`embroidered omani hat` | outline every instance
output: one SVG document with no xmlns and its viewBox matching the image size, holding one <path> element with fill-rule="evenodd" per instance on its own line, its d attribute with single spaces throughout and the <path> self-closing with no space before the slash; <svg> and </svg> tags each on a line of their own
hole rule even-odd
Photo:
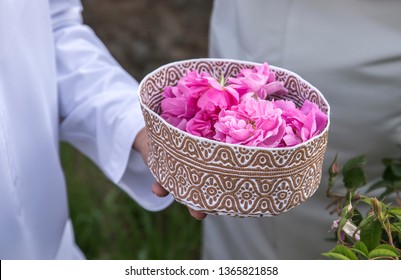
<svg viewBox="0 0 401 280">
<path fill-rule="evenodd" d="M 149 136 L 149 153 L 148 164 L 157 181 L 179 202 L 192 208 L 209 214 L 253 217 L 278 215 L 291 209 L 303 202 L 313 195 L 320 184 L 323 160 L 327 145 L 330 114 L 329 104 L 319 90 L 295 73 L 278 67 L 270 66 L 278 81 L 282 81 L 289 92 L 283 96 L 269 96 L 269 98 L 291 100 L 300 108 L 306 99 L 316 104 L 328 117 L 327 127 L 318 135 L 305 142 L 292 147 L 274 148 L 262 148 L 223 143 L 191 135 L 172 126 L 160 117 L 163 88 L 169 85 L 175 85 L 188 70 L 204 71 L 227 77 L 235 75 L 243 68 L 249 68 L 260 64 L 244 61 L 216 59 L 193 59 L 166 64 L 146 76 L 141 82 L 139 88 L 139 97 Z"/>
</svg>

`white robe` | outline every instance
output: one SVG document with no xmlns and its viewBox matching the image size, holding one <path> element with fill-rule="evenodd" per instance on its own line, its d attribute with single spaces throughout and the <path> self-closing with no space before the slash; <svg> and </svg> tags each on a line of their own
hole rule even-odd
<svg viewBox="0 0 401 280">
<path fill-rule="evenodd" d="M 72 225 L 69 219 L 66 188 L 59 157 L 59 140 L 69 142 L 93 160 L 113 182 L 117 184 L 147 210 L 161 210 L 171 203 L 171 197 L 157 198 L 150 189 L 153 178 L 138 154 L 130 149 L 137 133 L 144 125 L 137 97 L 137 82 L 118 65 L 90 28 L 82 24 L 80 0 L 0 0 L 0 259 L 72 259 L 84 257 L 75 243 Z"/>
<path fill-rule="evenodd" d="M 280 216 L 269 218 L 244 219 L 210 216 L 203 223 L 203 259 L 313 259 L 322 258 L 321 253 L 333 248 L 336 244 L 324 240 L 335 236 L 329 231 L 336 216 L 330 216 L 325 208 L 330 201 L 325 196 L 328 166 L 337 152 L 341 163 L 355 155 L 366 154 L 368 162 L 367 168 L 369 179 L 378 178 L 383 170 L 381 158 L 400 156 L 401 151 L 397 146 L 401 141 L 401 0 L 279 0 L 215 0 L 211 22 L 210 45 L 210 56 L 264 62 L 294 71 L 320 89 L 330 104 L 332 112 L 327 154 L 323 171 L 322 183 L 316 194 L 303 204 Z"/>
</svg>

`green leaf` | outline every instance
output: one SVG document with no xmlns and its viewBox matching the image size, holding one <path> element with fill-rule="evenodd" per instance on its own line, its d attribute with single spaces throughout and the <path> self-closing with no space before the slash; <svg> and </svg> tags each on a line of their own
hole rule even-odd
<svg viewBox="0 0 401 280">
<path fill-rule="evenodd" d="M 346 188 L 351 189 L 356 189 L 363 186 L 367 183 L 367 178 L 365 173 L 362 168 L 353 168 L 345 172 L 343 172 L 343 182 Z"/>
<path fill-rule="evenodd" d="M 393 216 L 398 218 L 401 222 L 401 208 L 390 208 L 388 211 L 389 214 Z"/>
<path fill-rule="evenodd" d="M 388 212 L 397 216 L 401 216 L 401 208 L 397 207 L 393 207 L 395 208 L 390 208 Z"/>
<path fill-rule="evenodd" d="M 333 253 L 337 253 L 345 256 L 349 259 L 352 260 L 356 260 L 358 259 L 356 255 L 353 253 L 351 249 L 341 244 L 342 245 L 337 245 L 337 246 L 329 252 Z"/>
<path fill-rule="evenodd" d="M 369 197 L 365 197 L 360 200 L 361 201 L 369 205 L 371 205 L 371 198 Z"/>
<path fill-rule="evenodd" d="M 326 252 L 328 253 L 323 253 L 322 255 L 335 260 L 350 260 L 349 258 L 341 254 L 330 252 Z"/>
<path fill-rule="evenodd" d="M 365 257 L 369 257 L 368 256 L 369 251 L 366 245 L 361 241 L 356 241 L 353 247 L 353 248 L 361 252 L 361 254 L 365 256 Z"/>
<path fill-rule="evenodd" d="M 391 225 L 390 223 L 390 228 L 391 232 L 401 233 L 401 223 L 392 223 Z"/>
<path fill-rule="evenodd" d="M 361 231 L 360 235 L 360 239 L 367 247 L 369 251 L 373 250 L 375 248 L 379 245 L 382 233 L 382 228 L 380 222 L 374 220 L 373 222 L 367 223 L 362 226 L 360 224 Z"/>
<path fill-rule="evenodd" d="M 397 164 L 392 164 L 391 167 L 393 174 L 398 177 L 401 177 L 401 165 Z"/>
<path fill-rule="evenodd" d="M 351 169 L 358 168 L 362 168 L 366 163 L 366 157 L 365 155 L 362 155 L 352 158 L 345 163 L 342 169 L 344 171 L 342 172 L 347 172 L 351 170 Z"/>
<path fill-rule="evenodd" d="M 393 181 L 398 179 L 396 175 L 394 174 L 392 169 L 391 166 L 389 166 L 385 168 L 382 178 L 385 180 L 389 181 Z"/>
<path fill-rule="evenodd" d="M 338 223 L 338 231 L 342 231 L 343 229 L 343 228 L 347 222 L 348 218 L 347 220 L 347 217 L 341 217 L 340 221 Z M 344 207 L 342 212 L 344 216 L 345 215 L 348 213 L 345 212 L 344 214 Z"/>
<path fill-rule="evenodd" d="M 362 215 L 358 210 L 359 209 L 354 208 L 353 211 L 353 215 L 351 219 L 351 220 L 355 225 L 359 225 L 362 220 L 363 220 L 363 216 Z"/>
<path fill-rule="evenodd" d="M 368 255 L 363 252 L 360 250 L 353 248 L 350 249 L 356 254 L 358 254 L 362 256 L 363 258 L 368 259 Z"/>
<path fill-rule="evenodd" d="M 393 251 L 385 249 L 375 249 L 371 251 L 370 250 L 369 256 L 368 254 L 369 259 L 379 259 L 377 258 L 386 259 L 390 259 L 388 258 L 394 259 L 394 258 L 398 259 L 398 256 Z"/>
<path fill-rule="evenodd" d="M 391 251 L 395 254 L 396 254 L 396 256 L 400 257 L 401 253 L 398 251 L 397 250 L 397 249 L 392 246 L 388 244 L 381 244 L 377 246 L 374 250 L 381 249 L 385 249 Z"/>
<path fill-rule="evenodd" d="M 368 216 L 366 217 L 362 220 L 358 226 L 358 229 L 360 229 L 364 227 L 368 224 L 374 221 L 375 217 L 374 219 L 374 216 Z"/>
</svg>

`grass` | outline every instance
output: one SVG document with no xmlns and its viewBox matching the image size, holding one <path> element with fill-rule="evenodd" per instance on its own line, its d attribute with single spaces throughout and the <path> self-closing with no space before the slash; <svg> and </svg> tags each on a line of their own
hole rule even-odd
<svg viewBox="0 0 401 280">
<path fill-rule="evenodd" d="M 175 203 L 164 211 L 158 212 L 148 212 L 139 206 L 121 190 L 107 179 L 93 163 L 68 144 L 61 144 L 61 158 L 67 181 L 70 212 L 71 218 L 74 226 L 76 241 L 88 259 L 153 259 L 157 260 L 164 259 L 198 259 L 200 254 L 201 223 L 190 216 L 185 206 Z"/>
</svg>

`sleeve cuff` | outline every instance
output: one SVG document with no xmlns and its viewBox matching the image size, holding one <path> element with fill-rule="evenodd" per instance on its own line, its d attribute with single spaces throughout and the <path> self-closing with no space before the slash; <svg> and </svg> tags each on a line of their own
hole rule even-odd
<svg viewBox="0 0 401 280">
<path fill-rule="evenodd" d="M 148 168 L 143 161 L 141 156 L 137 151 L 132 150 L 130 154 L 126 170 L 118 184 L 127 194 L 137 202 L 140 206 L 149 211 L 159 211 L 164 209 L 170 205 L 175 199 L 170 195 L 162 198 L 157 196 L 152 192 L 151 187 L 155 180 L 152 174 Z"/>
</svg>

